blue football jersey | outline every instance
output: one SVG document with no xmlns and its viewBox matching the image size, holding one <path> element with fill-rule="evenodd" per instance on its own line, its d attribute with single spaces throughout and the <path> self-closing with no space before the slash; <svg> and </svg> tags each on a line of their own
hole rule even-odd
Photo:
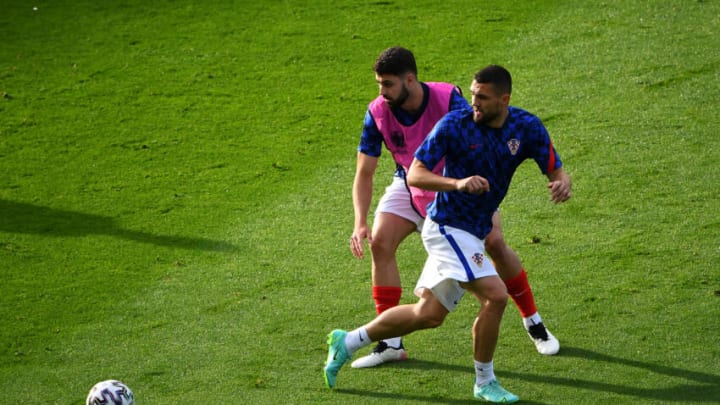
<svg viewBox="0 0 720 405">
<path fill-rule="evenodd" d="M 492 230 L 492 216 L 507 193 L 513 175 L 520 164 L 527 159 L 535 160 L 543 174 L 548 174 L 561 167 L 562 163 L 551 142 L 548 132 L 538 117 L 524 110 L 510 106 L 509 114 L 502 128 L 491 128 L 474 122 L 472 109 L 467 109 L 449 112 L 434 128 L 430 134 L 416 152 L 415 157 L 431 170 L 445 157 L 444 176 L 461 179 L 474 175 L 482 176 L 488 180 L 490 187 L 489 193 L 473 194 L 457 191 L 438 193 L 428 212 L 429 218 L 442 225 L 447 225 L 467 231 L 482 239 Z"/>
</svg>

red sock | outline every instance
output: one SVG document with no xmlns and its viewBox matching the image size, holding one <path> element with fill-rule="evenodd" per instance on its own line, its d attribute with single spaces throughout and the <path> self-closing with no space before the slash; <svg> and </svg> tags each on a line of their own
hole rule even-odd
<svg viewBox="0 0 720 405">
<path fill-rule="evenodd" d="M 378 315 L 388 309 L 398 305 L 402 294 L 402 287 L 382 286 L 372 286 L 372 294 L 375 301 L 376 308 L 376 312 Z"/>
<path fill-rule="evenodd" d="M 537 311 L 537 310 L 533 295 L 532 290 L 528 282 L 527 275 L 523 268 L 519 275 L 512 279 L 505 281 L 508 293 L 513 300 L 524 318 L 534 315 Z"/>
</svg>

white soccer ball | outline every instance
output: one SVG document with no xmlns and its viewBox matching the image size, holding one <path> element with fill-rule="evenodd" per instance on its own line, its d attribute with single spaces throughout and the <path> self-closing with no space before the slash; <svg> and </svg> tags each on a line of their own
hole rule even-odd
<svg viewBox="0 0 720 405">
<path fill-rule="evenodd" d="M 127 385 L 117 380 L 105 380 L 94 385 L 91 389 L 86 400 L 86 405 L 135 405 L 134 394 Z"/>
</svg>

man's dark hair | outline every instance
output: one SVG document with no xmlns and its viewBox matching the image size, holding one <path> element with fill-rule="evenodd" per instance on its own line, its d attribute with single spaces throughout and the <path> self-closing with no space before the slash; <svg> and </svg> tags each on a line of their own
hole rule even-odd
<svg viewBox="0 0 720 405">
<path fill-rule="evenodd" d="M 491 65 L 484 68 L 475 74 L 474 79 L 477 83 L 491 84 L 499 94 L 511 94 L 512 90 L 512 81 L 511 74 L 504 67 L 497 65 Z"/>
<path fill-rule="evenodd" d="M 376 73 L 381 75 L 386 74 L 390 74 L 399 76 L 409 72 L 417 75 L 417 69 L 415 59 L 413 54 L 410 50 L 400 47 L 391 47 L 381 53 L 375 62 L 373 69 Z"/>
</svg>

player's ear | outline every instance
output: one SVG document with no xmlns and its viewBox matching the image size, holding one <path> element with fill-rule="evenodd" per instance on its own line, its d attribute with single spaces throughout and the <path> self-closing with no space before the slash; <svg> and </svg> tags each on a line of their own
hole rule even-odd
<svg viewBox="0 0 720 405">
<path fill-rule="evenodd" d="M 510 97 L 512 96 L 508 93 L 506 93 L 501 96 L 501 98 L 502 102 L 507 106 L 510 102 Z"/>
<path fill-rule="evenodd" d="M 406 72 L 408 73 L 405 73 L 405 79 L 407 84 L 410 85 L 414 82 L 417 81 L 417 77 L 414 73 L 410 72 Z"/>
</svg>

